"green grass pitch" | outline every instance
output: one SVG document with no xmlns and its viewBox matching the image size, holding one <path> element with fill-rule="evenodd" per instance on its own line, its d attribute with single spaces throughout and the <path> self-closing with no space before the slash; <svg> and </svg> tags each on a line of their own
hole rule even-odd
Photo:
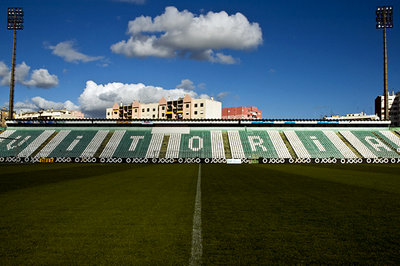
<svg viewBox="0 0 400 266">
<path fill-rule="evenodd" d="M 400 260 L 400 165 L 224 165 L 202 164 L 201 179 L 202 265 L 235 264 L 397 264 Z M 51 264 L 188 265 L 191 255 L 194 204 L 199 166 L 195 164 L 172 165 L 84 164 L 29 164 L 23 165 L 0 165 L 0 265 Z"/>
</svg>

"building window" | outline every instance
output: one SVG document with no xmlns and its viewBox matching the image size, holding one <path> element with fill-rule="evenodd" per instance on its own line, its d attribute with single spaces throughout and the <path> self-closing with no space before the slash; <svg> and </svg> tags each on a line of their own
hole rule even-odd
<svg viewBox="0 0 400 266">
<path fill-rule="evenodd" d="M 155 107 L 154 109 L 153 107 L 153 112 L 156 111 Z"/>
<path fill-rule="evenodd" d="M 162 110 L 165 110 L 165 106 L 162 106 Z"/>
<path fill-rule="evenodd" d="M 151 111 L 150 110 L 150 108 L 147 108 L 147 112 Z"/>
<path fill-rule="evenodd" d="M 137 113 L 138 109 L 135 109 L 135 113 Z"/>
<path fill-rule="evenodd" d="M 145 112 L 145 109 L 143 107 L 142 112 Z"/>
<path fill-rule="evenodd" d="M 107 115 L 110 115 L 110 112 L 108 112 Z"/>
<path fill-rule="evenodd" d="M 189 112 L 186 112 L 186 115 L 189 115 Z"/>
<path fill-rule="evenodd" d="M 197 115 L 197 111 L 194 111 L 194 115 Z"/>
<path fill-rule="evenodd" d="M 195 109 L 197 106 L 197 104 L 194 104 Z"/>
<path fill-rule="evenodd" d="M 155 118 L 155 114 L 153 114 L 153 120 Z"/>
<path fill-rule="evenodd" d="M 189 108 L 189 104 L 186 104 L 186 108 Z"/>
<path fill-rule="evenodd" d="M 205 105 L 202 103 L 200 103 L 200 107 L 203 107 Z"/>
<path fill-rule="evenodd" d="M 162 113 L 162 117 L 166 116 L 165 115 L 165 113 Z"/>
</svg>

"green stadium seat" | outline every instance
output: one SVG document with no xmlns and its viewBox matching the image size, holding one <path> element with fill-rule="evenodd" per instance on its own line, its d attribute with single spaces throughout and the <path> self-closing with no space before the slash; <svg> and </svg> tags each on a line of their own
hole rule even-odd
<svg viewBox="0 0 400 266">
<path fill-rule="evenodd" d="M 296 133 L 302 143 L 312 158 L 344 158 L 343 154 L 342 154 L 330 140 L 323 131 L 319 130 L 319 131 L 315 130 L 299 131 L 297 129 Z"/>
<path fill-rule="evenodd" d="M 255 130 L 249 129 L 246 131 L 239 131 L 241 141 L 246 158 L 261 158 L 259 157 L 268 158 L 278 158 L 278 155 L 272 142 L 266 130 Z"/>
<path fill-rule="evenodd" d="M 20 129 L 16 130 L 7 130 L 2 133 L 0 137 L 4 138 L 0 143 L 0 157 L 13 157 L 11 156 L 27 157 L 37 150 L 42 143 L 52 134 L 53 134 L 54 130 L 36 129 L 28 129 L 26 130 Z"/>
<path fill-rule="evenodd" d="M 370 131 L 355 130 L 351 131 L 355 137 L 359 139 L 359 141 L 369 149 L 376 157 L 383 158 L 400 158 L 400 155 L 390 147 L 387 145 L 372 132 Z"/>
<path fill-rule="evenodd" d="M 149 147 L 150 142 L 152 138 L 151 130 L 147 129 L 137 129 L 133 130 L 126 130 L 120 142 L 113 155 L 113 157 L 128 158 L 145 158 Z"/>
<path fill-rule="evenodd" d="M 192 130 L 191 129 L 190 134 L 182 134 L 181 138 L 179 154 L 180 158 L 212 158 L 211 137 L 210 131 Z"/>
</svg>

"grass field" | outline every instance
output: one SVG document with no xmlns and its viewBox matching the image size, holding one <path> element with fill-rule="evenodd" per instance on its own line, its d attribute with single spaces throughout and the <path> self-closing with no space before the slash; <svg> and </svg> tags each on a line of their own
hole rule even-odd
<svg viewBox="0 0 400 266">
<path fill-rule="evenodd" d="M 400 260 L 400 165 L 224 165 L 202 164 L 201 177 L 202 265 L 228 264 L 322 264 L 354 263 L 367 264 L 397 264 Z M 188 265 L 191 257 L 193 218 L 199 165 L 191 164 L 176 165 L 78 164 L 37 164 L 33 165 L 0 165 L 0 265 L 43 264 L 124 264 L 147 265 L 151 264 Z"/>
</svg>

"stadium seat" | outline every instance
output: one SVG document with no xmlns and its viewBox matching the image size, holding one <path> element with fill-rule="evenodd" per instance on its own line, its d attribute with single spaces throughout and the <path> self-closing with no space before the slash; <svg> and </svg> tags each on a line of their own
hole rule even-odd
<svg viewBox="0 0 400 266">
<path fill-rule="evenodd" d="M 332 143 L 336 148 L 342 155 L 345 158 L 357 158 L 357 156 L 339 137 L 335 132 L 331 131 L 323 131 L 323 132 L 325 135 Z"/>
<path fill-rule="evenodd" d="M 88 145 L 85 149 L 80 156 L 80 157 L 85 158 L 89 157 L 93 157 L 96 152 L 100 146 L 107 135 L 109 131 L 110 130 L 99 130 Z"/>
<path fill-rule="evenodd" d="M 225 158 L 225 153 L 222 135 L 222 132 L 220 131 L 211 131 L 211 142 L 212 154 L 212 158 Z"/>
<path fill-rule="evenodd" d="M 156 134 L 152 134 L 152 137 L 145 157 L 148 158 L 158 158 L 160 153 L 162 143 L 164 135 L 165 134 L 159 133 L 154 133 Z"/>
<path fill-rule="evenodd" d="M 37 153 L 36 157 L 42 158 L 49 157 L 49 156 L 53 151 L 67 136 L 71 131 L 72 130 L 62 130 L 58 132 L 58 133 L 41 151 Z"/>
<path fill-rule="evenodd" d="M 200 130 L 191 130 L 189 134 L 182 134 L 180 146 L 179 157 L 182 158 L 212 158 L 211 137 L 210 131 Z"/>
<path fill-rule="evenodd" d="M 240 159 L 247 158 L 288 158 L 292 157 L 281 135 L 283 132 L 298 158 L 357 158 L 356 154 L 347 145 L 351 145 L 363 158 L 399 158 L 400 139 L 397 134 L 389 130 L 381 130 L 355 129 L 335 131 L 330 129 L 307 128 L 289 129 L 262 128 L 254 127 L 233 129 L 229 128 L 209 128 L 201 129 L 197 127 L 170 127 L 162 128 L 150 127 L 112 128 L 112 134 L 108 141 L 104 141 L 111 130 L 101 128 L 33 128 L 10 128 L 0 134 L 0 157 L 8 157 L 12 156 L 27 157 L 34 155 L 38 158 L 51 157 L 92 157 L 98 154 L 100 158 L 159 158 L 165 135 L 169 136 L 165 156 L 167 158 L 213 158 L 224 159 L 226 151 L 224 147 L 223 132 L 227 132 L 229 145 L 232 158 Z M 106 146 L 99 155 L 99 150 L 102 145 Z M 338 134 L 342 135 L 348 144 L 342 140 Z"/>
<path fill-rule="evenodd" d="M 383 158 L 399 158 L 400 156 L 399 154 L 395 152 L 392 148 L 388 146 L 378 137 L 370 131 L 356 130 L 352 131 L 353 135 L 359 139 L 376 157 Z"/>
<path fill-rule="evenodd" d="M 279 158 L 292 158 L 292 157 L 278 131 L 267 131 L 267 132 L 276 151 Z"/>
<path fill-rule="evenodd" d="M 144 158 L 148 150 L 150 142 L 152 138 L 151 130 L 147 129 L 133 129 L 131 130 L 127 130 L 123 136 L 119 144 L 114 153 L 113 157 L 128 158 Z"/>
<path fill-rule="evenodd" d="M 302 143 L 312 158 L 344 158 L 343 154 L 339 150 L 331 141 L 323 131 L 312 130 L 302 131 L 297 130 L 296 133 Z M 336 142 L 337 140 L 341 141 L 337 136 Z M 333 138 L 332 134 L 330 137 Z M 348 148 L 345 144 L 344 146 Z M 332 131 L 333 135 L 336 135 L 333 133 Z M 345 147 L 341 147 L 342 149 Z"/>
<path fill-rule="evenodd" d="M 239 132 L 237 131 L 228 131 L 228 138 L 231 152 L 232 158 L 239 159 L 245 158 L 245 154 L 244 153 L 242 144 L 240 138 Z"/>
<path fill-rule="evenodd" d="M 171 133 L 170 136 L 167 148 L 166 157 L 167 158 L 178 158 L 179 156 L 179 151 L 181 139 L 181 134 L 179 133 Z"/>
<path fill-rule="evenodd" d="M 253 130 L 249 129 L 245 131 L 243 130 L 239 131 L 240 140 L 242 148 L 246 158 L 254 158 L 254 159 L 262 157 L 265 158 L 278 158 L 277 150 L 276 151 L 272 141 L 271 141 L 270 137 L 265 130 Z"/>
<path fill-rule="evenodd" d="M 377 156 L 370 150 L 365 146 L 363 142 L 361 142 L 352 132 L 345 130 L 347 131 L 341 131 L 339 132 L 355 149 L 365 158 L 376 158 Z"/>
<path fill-rule="evenodd" d="M 377 134 L 378 134 L 390 144 L 396 149 L 400 148 L 400 139 L 394 132 L 387 130 L 383 131 L 378 131 Z"/>
<path fill-rule="evenodd" d="M 6 130 L 1 134 L 2 140 L 0 143 L 0 157 L 10 157 L 14 156 L 23 157 L 28 157 L 38 149 L 47 139 L 50 136 L 54 133 L 54 130 L 36 129 L 22 129 L 18 130 Z"/>
<path fill-rule="evenodd" d="M 52 147 L 50 152 L 46 157 L 79 157 L 87 146 L 88 146 L 90 142 L 93 138 L 97 132 L 97 130 L 91 129 L 86 130 L 80 129 L 71 129 L 71 131 L 61 140 L 59 144 Z M 43 152 L 44 152 L 51 147 L 45 147 Z M 53 145 L 51 140 L 48 145 Z M 62 132 L 60 131 L 55 138 Z"/>
<path fill-rule="evenodd" d="M 302 158 L 311 158 L 311 156 L 303 144 L 300 140 L 295 131 L 284 131 L 284 133 L 293 149 L 297 156 L 297 157 Z"/>
<path fill-rule="evenodd" d="M 127 130 L 116 130 L 106 145 L 104 149 L 100 155 L 100 158 L 109 158 L 113 157 L 113 156 L 123 137 L 126 131 Z"/>
</svg>

